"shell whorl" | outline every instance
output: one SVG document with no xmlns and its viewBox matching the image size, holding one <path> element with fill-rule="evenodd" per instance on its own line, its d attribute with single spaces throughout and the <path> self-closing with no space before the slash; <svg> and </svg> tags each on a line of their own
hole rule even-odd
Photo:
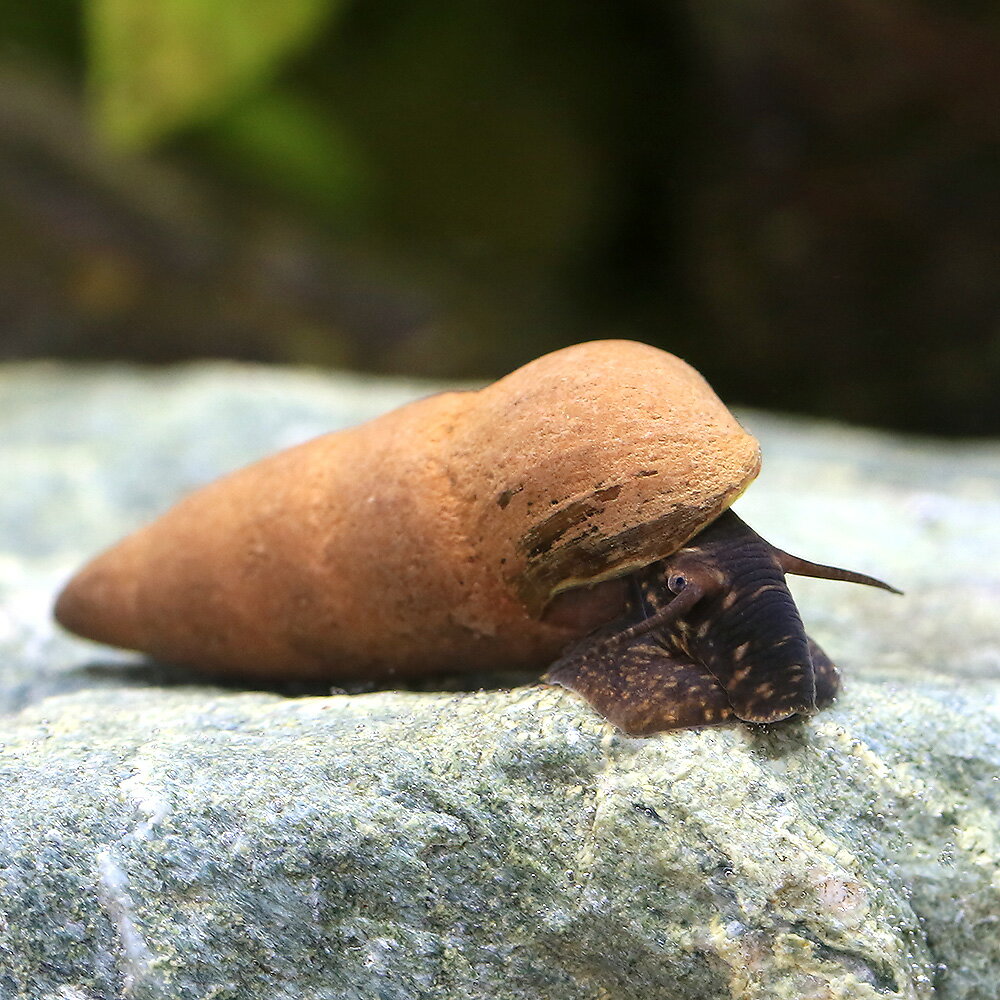
<svg viewBox="0 0 1000 1000">
<path fill-rule="evenodd" d="M 571 637 L 565 628 L 539 619 L 554 594 L 619 575 L 668 555 L 725 509 L 753 479 L 759 469 L 759 449 L 696 371 L 670 354 L 629 341 L 596 341 L 556 351 L 475 392 L 445 393 L 412 403 L 359 427 L 321 437 L 232 473 L 200 490 L 84 567 L 60 595 L 55 614 L 66 627 L 84 636 L 221 673 L 260 677 L 346 678 L 416 674 L 432 671 L 546 666 Z"/>
</svg>

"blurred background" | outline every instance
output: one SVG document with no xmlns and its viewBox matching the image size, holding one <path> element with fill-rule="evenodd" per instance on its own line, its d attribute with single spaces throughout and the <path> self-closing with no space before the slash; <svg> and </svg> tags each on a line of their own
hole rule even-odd
<svg viewBox="0 0 1000 1000">
<path fill-rule="evenodd" d="M 629 337 L 661 345 L 694 363 L 728 402 L 933 434 L 1000 434 L 1000 8 L 979 0 L 697 0 L 503 0 L 490 4 L 434 0 L 47 0 L 43 5 L 0 0 L 0 360 L 46 357 L 159 363 L 218 357 L 437 376 L 494 377 L 549 349 L 595 337 Z"/>
</svg>

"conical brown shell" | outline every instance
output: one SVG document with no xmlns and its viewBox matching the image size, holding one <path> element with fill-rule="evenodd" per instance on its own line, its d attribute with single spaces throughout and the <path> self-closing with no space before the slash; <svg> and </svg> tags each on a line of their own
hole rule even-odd
<svg viewBox="0 0 1000 1000">
<path fill-rule="evenodd" d="M 60 595 L 55 612 L 62 625 L 86 637 L 219 672 L 257 676 L 342 678 L 415 673 L 429 670 L 547 665 L 573 632 L 538 620 L 553 594 L 579 585 L 609 579 L 668 555 L 730 505 L 759 471 L 759 450 L 697 372 L 671 354 L 629 341 L 583 343 L 545 356 L 478 392 L 440 394 L 411 404 L 354 429 L 330 434 L 257 462 L 201 489 L 85 566 Z M 615 613 L 622 597 L 610 584 L 596 590 L 576 630 L 589 629 Z"/>
</svg>

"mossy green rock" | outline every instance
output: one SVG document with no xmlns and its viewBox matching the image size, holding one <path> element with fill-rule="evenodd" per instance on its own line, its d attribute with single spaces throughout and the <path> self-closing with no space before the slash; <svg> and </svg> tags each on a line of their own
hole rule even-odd
<svg viewBox="0 0 1000 1000">
<path fill-rule="evenodd" d="M 0 462 L 6 485 L 0 500 L 0 664 L 5 715 L 0 717 L 0 996 L 1 1000 L 447 998 L 838 1000 L 996 1000 L 1000 971 L 1000 648 L 989 611 L 1000 591 L 1000 448 L 948 449 L 749 414 L 765 449 L 765 474 L 741 502 L 741 513 L 776 545 L 882 574 L 910 591 L 905 599 L 811 580 L 798 590 L 806 624 L 844 668 L 847 688 L 835 707 L 808 720 L 765 727 L 734 726 L 635 739 L 622 736 L 569 693 L 538 685 L 474 692 L 382 692 L 299 697 L 222 688 L 60 635 L 47 618 L 55 589 L 80 561 L 194 485 L 265 452 L 394 404 L 419 388 L 212 365 L 167 374 L 19 366 L 0 376 Z"/>
<path fill-rule="evenodd" d="M 763 731 L 737 727 L 638 740 L 620 737 L 562 692 L 540 688 L 452 696 L 390 693 L 298 699 L 193 690 L 78 694 L 50 699 L 7 723 L 3 773 L 5 904 L 3 996 L 102 997 L 650 997 L 926 997 L 951 974 L 961 986 L 942 995 L 987 997 L 968 985 L 1000 967 L 1000 939 L 982 931 L 996 919 L 1000 747 L 994 721 L 966 696 L 897 693 L 861 683 L 841 707 L 808 723 Z"/>
</svg>

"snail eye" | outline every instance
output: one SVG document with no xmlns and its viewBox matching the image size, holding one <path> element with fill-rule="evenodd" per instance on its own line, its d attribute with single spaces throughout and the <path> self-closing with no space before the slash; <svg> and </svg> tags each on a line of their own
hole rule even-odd
<svg viewBox="0 0 1000 1000">
<path fill-rule="evenodd" d="M 687 579 L 683 575 L 677 574 L 672 574 L 667 581 L 668 588 L 675 593 L 679 593 L 687 584 Z"/>
</svg>

